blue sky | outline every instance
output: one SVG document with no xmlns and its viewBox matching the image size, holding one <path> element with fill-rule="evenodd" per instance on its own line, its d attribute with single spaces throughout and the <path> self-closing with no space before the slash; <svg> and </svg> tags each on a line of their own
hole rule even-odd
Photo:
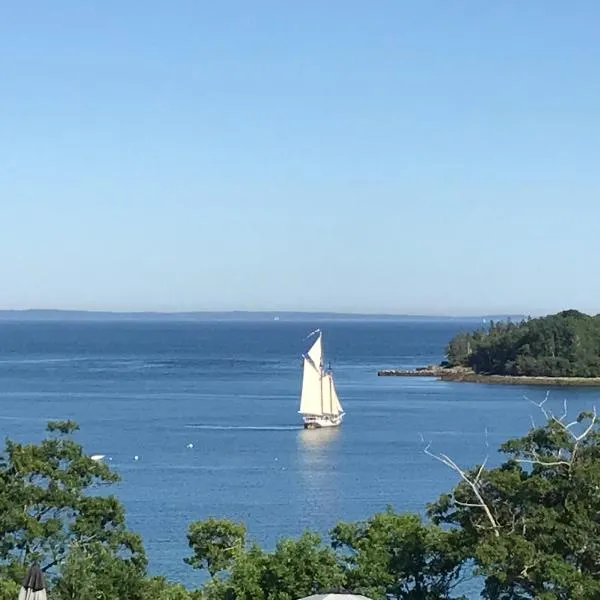
<svg viewBox="0 0 600 600">
<path fill-rule="evenodd" d="M 569 307 L 600 313 L 600 4 L 590 1 L 386 1 L 164 1 L 40 2 L 4 3 L 0 25 L 0 308 L 75 308 L 121 310 L 271 309 L 450 314 L 493 312 L 542 313 Z"/>
</svg>

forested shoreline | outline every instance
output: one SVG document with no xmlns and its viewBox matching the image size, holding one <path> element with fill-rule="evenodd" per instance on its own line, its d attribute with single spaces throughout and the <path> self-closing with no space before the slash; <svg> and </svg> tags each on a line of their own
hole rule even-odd
<svg viewBox="0 0 600 600">
<path fill-rule="evenodd" d="M 442 365 L 449 368 L 468 367 L 477 375 L 489 375 L 533 377 L 592 378 L 600 377 L 600 315 L 590 316 L 575 310 L 566 310 L 553 315 L 533 319 L 529 318 L 518 323 L 508 321 L 490 322 L 489 326 L 472 332 L 462 332 L 451 339 L 445 350 L 446 360 Z"/>
</svg>

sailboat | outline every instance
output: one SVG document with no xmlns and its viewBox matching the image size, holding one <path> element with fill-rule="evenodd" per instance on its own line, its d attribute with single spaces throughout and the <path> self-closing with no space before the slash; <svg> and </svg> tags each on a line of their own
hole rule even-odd
<svg viewBox="0 0 600 600">
<path fill-rule="evenodd" d="M 302 415 L 305 429 L 339 426 L 343 420 L 344 412 L 336 391 L 331 368 L 324 370 L 323 365 L 323 354 L 322 335 L 319 329 L 308 335 L 318 334 L 316 339 L 308 351 L 303 357 L 303 370 L 302 385 L 300 397 L 300 407 L 298 412 Z"/>
</svg>

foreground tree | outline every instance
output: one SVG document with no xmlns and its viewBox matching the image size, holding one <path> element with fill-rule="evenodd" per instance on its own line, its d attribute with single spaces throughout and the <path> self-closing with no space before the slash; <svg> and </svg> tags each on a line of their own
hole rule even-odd
<svg viewBox="0 0 600 600">
<path fill-rule="evenodd" d="M 20 588 L 18 583 L 14 581 L 0 578 L 0 600 L 15 600 L 18 596 Z"/>
<path fill-rule="evenodd" d="M 85 455 L 82 447 L 70 437 L 79 428 L 75 422 L 49 422 L 47 429 L 50 436 L 39 444 L 23 444 L 7 439 L 4 452 L 0 456 L 0 578 L 19 582 L 29 564 L 35 560 L 53 579 L 73 548 L 91 558 L 86 572 L 92 579 L 95 573 L 101 574 L 110 558 L 114 577 L 120 568 L 125 579 L 132 580 L 133 573 L 141 578 L 145 573 L 146 559 L 140 537 L 126 528 L 124 510 L 114 496 L 89 495 L 90 490 L 119 481 L 118 477 L 108 466 Z M 100 566 L 94 570 L 95 560 L 101 557 Z M 74 564 L 64 568 L 76 568 Z M 108 577 L 101 580 L 106 584 Z"/>
<path fill-rule="evenodd" d="M 195 569 L 206 569 L 212 578 L 218 573 L 227 569 L 244 549 L 246 541 L 246 529 L 244 525 L 224 519 L 209 518 L 209 519 L 192 523 L 188 529 L 188 544 L 193 551 L 193 555 L 183 560 Z"/>
<path fill-rule="evenodd" d="M 293 600 L 316 593 L 326 588 L 342 586 L 344 579 L 344 574 L 335 554 L 331 548 L 322 544 L 321 536 L 311 532 L 306 532 L 297 539 L 284 539 L 279 542 L 273 552 L 267 552 L 255 545 L 237 554 L 227 573 L 221 577 L 212 579 L 203 589 L 203 595 L 211 600 Z"/>
<path fill-rule="evenodd" d="M 109 600 L 195 600 L 200 598 L 199 592 L 190 592 L 181 585 L 172 583 L 160 577 L 149 578 L 135 569 L 131 563 L 121 560 L 113 555 L 102 546 L 92 546 L 82 547 L 74 544 L 60 570 L 60 574 L 51 593 L 52 600 L 92 600 L 96 599 Z"/>
<path fill-rule="evenodd" d="M 190 591 L 180 584 L 170 582 L 162 577 L 153 577 L 144 581 L 143 592 L 143 600 L 202 600 L 203 596 L 201 590 Z"/>
<path fill-rule="evenodd" d="M 350 588 L 374 599 L 389 599 L 436 600 L 450 598 L 452 590 L 461 580 L 461 570 L 464 558 L 458 533 L 445 531 L 434 525 L 424 524 L 418 515 L 395 513 L 389 506 L 386 511 L 375 515 L 364 522 L 354 523 L 339 523 L 332 531 L 332 546 L 341 551 L 341 556 L 346 572 L 347 583 Z"/>
<path fill-rule="evenodd" d="M 484 579 L 484 596 L 490 600 L 585 600 L 600 597 L 600 429 L 595 409 L 569 423 L 566 408 L 559 418 L 545 409 L 546 400 L 538 405 L 546 419 L 544 426 L 532 428 L 525 436 L 505 442 L 500 448 L 507 458 L 500 467 L 487 468 L 487 463 L 465 470 L 445 454 L 434 454 L 428 445 L 424 451 L 454 470 L 461 479 L 458 485 L 429 507 L 430 524 L 415 515 L 385 511 L 359 523 L 339 523 L 331 532 L 331 545 L 324 544 L 318 534 L 307 532 L 297 539 L 282 539 L 271 552 L 247 544 L 244 525 L 216 518 L 191 524 L 187 538 L 193 554 L 185 561 L 194 567 L 207 570 L 211 577 L 201 592 L 203 600 L 292 600 L 328 589 L 344 587 L 379 600 L 449 600 L 470 561 Z M 123 509 L 113 496 L 89 495 L 92 489 L 115 482 L 118 477 L 104 464 L 87 457 L 71 437 L 77 426 L 72 422 L 49 423 L 49 438 L 37 445 L 7 441 L 5 453 L 0 454 L 0 600 L 14 600 L 26 566 L 35 559 L 50 576 L 52 600 L 122 600 L 198 600 L 201 595 L 160 578 L 147 578 L 146 561 L 139 537 L 126 530 Z"/>
<path fill-rule="evenodd" d="M 459 472 L 462 480 L 451 493 L 442 497 L 428 509 L 435 523 L 452 525 L 461 531 L 465 553 L 475 560 L 480 574 L 485 575 L 484 597 L 491 599 L 581 600 L 600 597 L 600 454 L 600 434 L 595 412 L 582 414 L 573 422 L 567 422 L 566 410 L 560 418 L 545 411 L 542 403 L 541 407 L 547 419 L 545 426 L 532 428 L 525 437 L 508 441 L 500 447 L 509 459 L 498 468 L 486 469 L 484 465 L 464 472 L 447 456 L 439 454 L 438 458 Z"/>
</svg>

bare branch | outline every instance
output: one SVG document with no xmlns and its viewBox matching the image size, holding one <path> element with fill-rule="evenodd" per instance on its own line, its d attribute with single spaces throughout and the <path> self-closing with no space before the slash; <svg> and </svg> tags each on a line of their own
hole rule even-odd
<svg viewBox="0 0 600 600">
<path fill-rule="evenodd" d="M 525 395 L 523 397 L 530 402 L 539 408 L 547 420 L 550 418 L 550 414 L 548 412 L 544 407 L 544 405 L 547 401 L 549 397 L 550 391 L 547 391 L 544 399 L 542 402 L 538 403 L 531 400 Z"/>
<path fill-rule="evenodd" d="M 522 577 L 528 577 L 529 573 L 529 570 L 536 566 L 537 562 L 538 561 L 534 561 L 534 562 L 528 565 L 526 564 L 520 573 Z"/>
<path fill-rule="evenodd" d="M 466 484 L 470 487 L 478 501 L 477 503 L 461 503 L 454 498 L 453 499 L 456 504 L 460 506 L 467 506 L 482 509 L 490 523 L 496 537 L 499 537 L 499 529 L 500 527 L 491 510 L 484 500 L 479 484 L 479 480 L 488 459 L 487 457 L 479 469 L 475 479 L 471 478 L 458 464 L 445 454 L 441 454 L 437 455 L 430 451 L 431 443 L 430 441 L 423 450 L 425 454 L 437 460 L 450 468 L 456 472 Z M 423 441 L 424 437 L 420 434 Z"/>
<path fill-rule="evenodd" d="M 482 473 L 487 463 L 489 456 L 486 456 L 486 457 L 483 462 L 479 469 L 474 481 L 476 484 L 478 483 Z"/>
<path fill-rule="evenodd" d="M 574 421 L 570 423 L 566 424 L 563 423 L 563 420 L 566 415 L 564 415 L 559 419 L 552 415 L 552 420 L 558 425 L 567 433 L 571 436 L 573 440 L 577 443 L 583 440 L 591 432 L 595 425 L 597 421 L 597 415 L 596 408 L 597 407 L 593 406 L 593 412 L 590 424 L 588 426 L 579 436 L 572 432 L 572 428 L 578 424 L 578 421 Z"/>
<path fill-rule="evenodd" d="M 593 406 L 593 415 L 590 424 L 583 433 L 579 436 L 575 438 L 577 442 L 578 442 L 584 439 L 591 431 L 596 423 L 597 417 L 596 408 L 597 407 Z"/>
<path fill-rule="evenodd" d="M 567 409 L 567 399 L 565 398 L 563 402 L 563 413 L 559 419 L 561 421 L 565 419 L 567 415 L 568 410 Z"/>
<path fill-rule="evenodd" d="M 570 467 L 572 462 L 563 460 L 557 461 L 548 462 L 538 459 L 516 459 L 516 462 L 523 463 L 533 464 L 537 464 L 543 466 L 553 466 L 564 465 Z"/>
<path fill-rule="evenodd" d="M 551 466 L 566 465 L 570 470 L 574 462 L 580 444 L 593 430 L 597 422 L 597 414 L 596 407 L 593 406 L 592 416 L 589 424 L 585 430 L 578 435 L 574 433 L 573 428 L 580 423 L 576 420 L 566 424 L 565 421 L 568 411 L 566 398 L 563 402 L 563 412 L 561 416 L 557 417 L 543 407 L 548 398 L 549 391 L 544 400 L 538 404 L 534 402 L 542 412 L 548 421 L 552 421 L 570 437 L 574 443 L 568 459 L 564 459 L 563 449 L 559 448 L 557 454 L 558 461 L 548 461 L 541 457 L 534 451 L 530 453 L 531 459 L 520 459 L 516 462 L 535 464 L 546 466 Z"/>
<path fill-rule="evenodd" d="M 468 503 L 459 501 L 454 498 L 453 500 L 455 504 L 459 506 L 466 507 L 481 508 L 481 505 L 477 503 Z"/>
</svg>

